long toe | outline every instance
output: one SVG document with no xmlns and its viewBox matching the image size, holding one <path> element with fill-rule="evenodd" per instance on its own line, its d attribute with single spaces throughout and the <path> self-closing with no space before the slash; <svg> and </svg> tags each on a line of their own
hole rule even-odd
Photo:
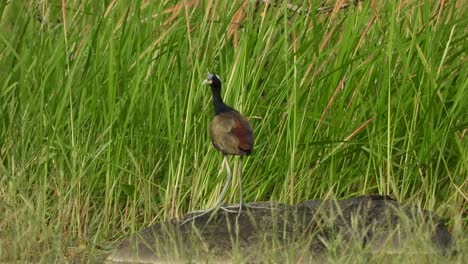
<svg viewBox="0 0 468 264">
<path fill-rule="evenodd" d="M 277 209 L 273 206 L 259 206 L 244 203 L 237 205 L 232 205 L 225 207 L 232 210 L 233 209 L 235 209 L 241 211 L 247 209 L 264 209 L 268 210 Z"/>
<path fill-rule="evenodd" d="M 221 207 L 219 208 L 226 212 L 231 213 L 235 213 L 239 212 L 231 209 L 230 208 L 229 206 L 225 207 Z"/>
<path fill-rule="evenodd" d="M 243 204 L 244 209 L 245 208 L 256 209 L 262 209 L 273 210 L 278 208 L 271 206 L 258 206 L 246 204 Z"/>
<path fill-rule="evenodd" d="M 184 220 L 180 225 L 181 226 L 196 219 L 200 217 L 211 213 L 217 210 L 217 207 L 215 207 L 208 209 L 204 210 L 200 210 L 192 212 L 191 214 L 195 215 L 193 216 L 192 216 Z"/>
</svg>

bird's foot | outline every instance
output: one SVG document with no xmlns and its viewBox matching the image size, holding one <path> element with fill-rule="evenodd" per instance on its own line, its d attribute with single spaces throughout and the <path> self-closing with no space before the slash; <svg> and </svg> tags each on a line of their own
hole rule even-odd
<svg viewBox="0 0 468 264">
<path fill-rule="evenodd" d="M 220 206 L 216 207 L 214 207 L 209 209 L 201 210 L 199 210 L 191 212 L 194 216 L 190 217 L 189 218 L 184 220 L 180 225 L 181 226 L 195 219 L 208 214 L 216 212 L 219 209 L 229 213 L 236 213 L 239 211 L 232 210 L 228 207 Z"/>
<path fill-rule="evenodd" d="M 276 209 L 276 207 L 270 206 L 257 206 L 249 204 L 243 203 L 241 203 L 237 205 L 230 205 L 225 207 L 225 208 L 233 211 L 232 209 L 236 210 L 240 213 L 242 210 L 247 209 L 265 209 L 269 210 Z"/>
<path fill-rule="evenodd" d="M 183 221 L 180 225 L 181 226 L 200 217 L 213 212 L 218 208 L 214 207 L 209 209 L 203 210 L 199 210 L 191 212 L 194 216 L 188 218 Z"/>
</svg>

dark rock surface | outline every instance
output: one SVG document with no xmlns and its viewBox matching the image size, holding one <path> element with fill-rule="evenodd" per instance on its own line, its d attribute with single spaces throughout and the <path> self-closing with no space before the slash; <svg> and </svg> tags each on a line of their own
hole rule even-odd
<svg viewBox="0 0 468 264">
<path fill-rule="evenodd" d="M 292 206 L 270 202 L 249 203 L 249 205 L 257 208 L 249 208 L 239 213 L 229 213 L 222 210 L 196 218 L 182 225 L 183 220 L 190 218 L 191 214 L 186 215 L 183 219 L 170 221 L 153 225 L 128 238 L 122 240 L 113 253 L 106 259 L 110 262 L 133 263 L 173 263 L 204 262 L 210 260 L 217 262 L 238 262 L 235 256 L 241 256 L 242 262 L 258 263 L 264 257 L 276 260 L 283 258 L 286 252 L 293 252 L 297 259 L 307 264 L 311 260 L 319 261 L 322 256 L 331 251 L 335 254 L 348 254 L 357 250 L 367 250 L 368 254 L 375 252 L 384 251 L 390 254 L 398 252 L 406 247 L 408 243 L 427 243 L 432 248 L 442 254 L 450 250 L 452 238 L 445 225 L 432 213 L 413 207 L 403 206 L 391 198 L 378 195 L 371 195 L 339 201 L 333 200 L 311 200 Z"/>
</svg>

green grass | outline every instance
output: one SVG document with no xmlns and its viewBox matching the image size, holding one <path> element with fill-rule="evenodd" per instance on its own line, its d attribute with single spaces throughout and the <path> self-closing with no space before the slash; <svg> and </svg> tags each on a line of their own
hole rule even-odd
<svg viewBox="0 0 468 264">
<path fill-rule="evenodd" d="M 442 9 L 437 1 L 362 1 L 360 5 L 332 13 L 295 14 L 282 6 L 271 7 L 265 12 L 263 3 L 255 10 L 253 2 L 248 1 L 244 19 L 240 23 L 237 45 L 229 34 L 232 19 L 243 1 L 194 1 L 199 5 L 171 9 L 178 1 L 110 1 L 67 1 L 63 10 L 59 1 L 12 1 L 0 4 L 0 209 L 0 259 L 40 262 L 65 261 L 68 257 L 67 248 L 85 247 L 110 241 L 155 222 L 181 216 L 189 211 L 212 206 L 221 189 L 225 174 L 220 168 L 222 157 L 210 144 L 208 126 L 213 114 L 209 89 L 201 84 L 209 71 L 217 72 L 224 81 L 223 94 L 226 102 L 250 118 L 256 133 L 255 153 L 244 161 L 244 193 L 247 201 L 273 200 L 291 204 L 314 198 L 345 198 L 363 194 L 378 193 L 391 195 L 403 203 L 417 204 L 446 218 L 450 228 L 467 246 L 468 163 L 467 69 L 466 56 L 468 22 L 463 1 L 447 1 Z M 230 189 L 226 202 L 235 203 L 238 199 L 237 185 Z M 231 167 L 237 164 L 236 158 L 231 158 Z M 315 11 L 317 1 L 309 1 Z"/>
</svg>

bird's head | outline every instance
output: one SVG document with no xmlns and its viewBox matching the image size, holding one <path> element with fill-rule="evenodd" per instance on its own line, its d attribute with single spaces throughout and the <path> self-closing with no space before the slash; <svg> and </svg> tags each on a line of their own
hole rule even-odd
<svg viewBox="0 0 468 264">
<path fill-rule="evenodd" d="M 207 78 L 203 83 L 211 86 L 212 87 L 220 87 L 221 85 L 221 80 L 219 76 L 217 74 L 213 73 L 209 73 Z"/>
</svg>

